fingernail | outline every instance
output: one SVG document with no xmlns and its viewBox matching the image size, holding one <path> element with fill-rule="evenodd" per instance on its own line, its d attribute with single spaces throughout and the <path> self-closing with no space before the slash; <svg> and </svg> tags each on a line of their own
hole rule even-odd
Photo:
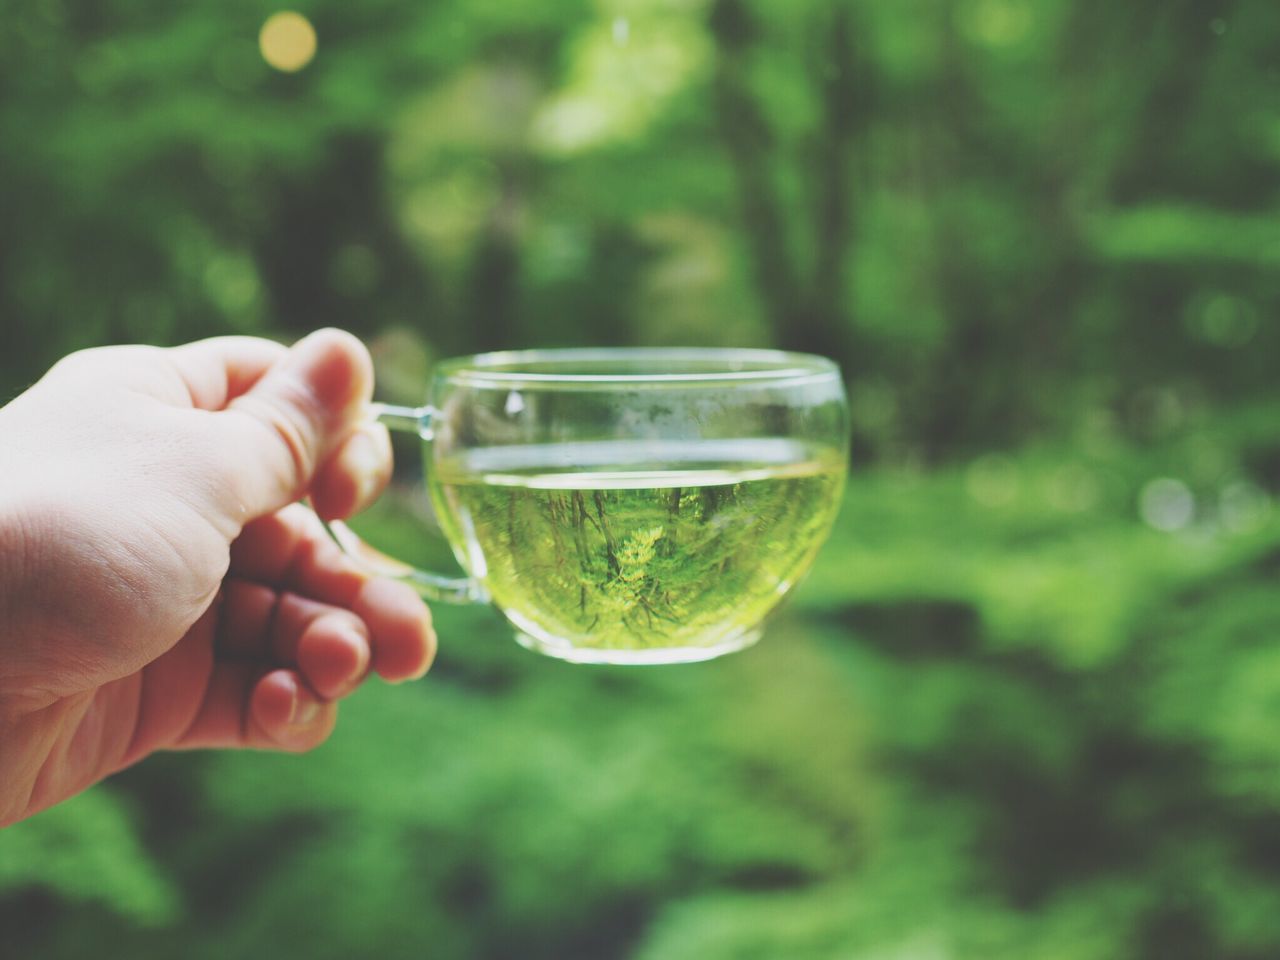
<svg viewBox="0 0 1280 960">
<path fill-rule="evenodd" d="M 384 459 L 383 451 L 377 438 L 372 435 L 369 427 L 361 427 L 348 442 L 345 458 L 356 485 L 357 503 L 362 506 L 367 505 L 377 487 L 382 471 Z"/>
<path fill-rule="evenodd" d="M 286 724 L 293 724 L 298 710 L 300 691 L 296 684 L 289 680 L 290 694 L 289 712 L 286 720 Z"/>
<path fill-rule="evenodd" d="M 435 651 L 437 643 L 436 635 L 434 629 L 428 624 L 427 633 L 429 638 L 428 645 L 428 655 L 424 657 L 423 665 L 408 679 L 413 680 L 420 680 L 427 674 L 433 664 Z"/>
<path fill-rule="evenodd" d="M 320 712 L 320 704 L 311 697 L 301 694 L 295 701 L 295 708 L 290 722 L 290 726 L 307 726 L 317 718 Z"/>
<path fill-rule="evenodd" d="M 346 679 L 351 682 L 357 682 L 363 678 L 369 667 L 370 652 L 368 638 L 352 630 L 345 633 L 345 642 L 357 652 L 357 657 Z"/>
</svg>

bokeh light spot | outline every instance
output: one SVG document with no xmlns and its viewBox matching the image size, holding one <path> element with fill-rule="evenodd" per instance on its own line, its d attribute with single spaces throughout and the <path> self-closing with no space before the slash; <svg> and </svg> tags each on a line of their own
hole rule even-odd
<svg viewBox="0 0 1280 960">
<path fill-rule="evenodd" d="M 1083 512 L 1091 509 L 1097 505 L 1101 493 L 1098 479 L 1092 471 L 1079 464 L 1067 464 L 1054 471 L 1049 480 L 1047 491 L 1047 499 L 1054 509 L 1064 512 Z"/>
<path fill-rule="evenodd" d="M 1029 5 L 1023 0 L 971 0 L 957 9 L 961 28 L 974 42 L 993 47 L 1011 46 L 1023 40 L 1033 26 L 1033 15 Z"/>
<path fill-rule="evenodd" d="M 1200 332 L 1203 339 L 1214 345 L 1229 348 L 1244 346 L 1254 337 L 1258 324 L 1257 309 L 1245 299 L 1220 293 L 1207 299 L 1200 314 Z"/>
<path fill-rule="evenodd" d="M 1139 499 L 1139 512 L 1142 519 L 1149 527 L 1165 532 L 1173 532 L 1187 527 L 1193 518 L 1195 510 L 1194 496 L 1184 482 L 1172 478 L 1162 477 L 1151 480 L 1143 486 Z"/>
<path fill-rule="evenodd" d="M 1219 502 L 1219 514 L 1222 525 L 1228 532 L 1238 534 L 1252 533 L 1258 530 L 1266 523 L 1272 508 L 1271 500 L 1266 492 L 1248 481 L 1235 481 L 1227 485 L 1221 490 Z"/>
<path fill-rule="evenodd" d="M 227 253 L 210 257 L 204 271 L 205 288 L 211 299 L 230 317 L 240 317 L 252 311 L 261 293 L 261 285 L 254 265 L 247 256 Z"/>
<path fill-rule="evenodd" d="M 982 506 L 994 508 L 1008 505 L 1018 498 L 1020 481 L 1017 464 L 1009 458 L 998 454 L 981 456 L 972 462 L 965 471 L 965 487 L 970 496 Z"/>
<path fill-rule="evenodd" d="M 317 41 L 315 30 L 307 18 L 295 11 L 283 11 L 274 14 L 265 21 L 259 35 L 259 46 L 263 57 L 269 65 L 282 72 L 297 72 L 310 63 L 316 53 Z"/>
</svg>

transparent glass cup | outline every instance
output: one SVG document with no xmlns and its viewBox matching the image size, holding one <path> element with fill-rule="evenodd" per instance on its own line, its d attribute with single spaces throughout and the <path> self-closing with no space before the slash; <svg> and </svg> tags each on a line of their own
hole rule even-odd
<svg viewBox="0 0 1280 960">
<path fill-rule="evenodd" d="M 427 489 L 441 526 L 466 576 L 451 578 L 410 567 L 368 546 L 341 522 L 329 525 L 336 542 L 374 572 L 404 579 L 433 601 L 493 603 L 515 627 L 518 641 L 532 650 L 578 663 L 651 664 L 705 660 L 746 647 L 759 639 L 763 621 L 809 567 L 828 534 L 841 500 L 848 456 L 848 409 L 842 379 L 835 363 L 813 355 L 744 349 L 578 349 L 494 353 L 448 360 L 436 369 L 424 407 L 375 406 L 375 416 L 392 428 L 415 432 L 422 441 Z"/>
</svg>

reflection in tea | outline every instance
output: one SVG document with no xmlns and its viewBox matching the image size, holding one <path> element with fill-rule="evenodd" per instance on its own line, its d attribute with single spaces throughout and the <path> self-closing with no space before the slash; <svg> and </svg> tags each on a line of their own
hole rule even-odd
<svg viewBox="0 0 1280 960">
<path fill-rule="evenodd" d="M 752 642 L 757 625 L 810 565 L 834 518 L 846 469 L 840 452 L 785 440 L 756 439 L 660 444 L 661 461 L 640 441 L 483 448 L 437 463 L 430 479 L 438 510 L 467 570 L 483 580 L 496 603 L 536 646 L 575 651 L 580 659 L 644 660 L 608 652 L 690 650 L 689 659 Z"/>
</svg>

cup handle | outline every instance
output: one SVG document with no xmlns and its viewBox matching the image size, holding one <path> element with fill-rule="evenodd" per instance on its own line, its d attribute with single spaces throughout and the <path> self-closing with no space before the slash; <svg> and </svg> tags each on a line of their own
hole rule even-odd
<svg viewBox="0 0 1280 960">
<path fill-rule="evenodd" d="M 488 602 L 487 593 L 479 581 L 470 577 L 449 577 L 424 571 L 398 560 L 367 544 L 341 520 L 322 520 L 325 530 L 341 549 L 370 574 L 406 581 L 428 600 L 457 604 Z M 430 406 L 414 408 L 375 403 L 371 405 L 371 419 L 384 423 L 391 429 L 413 432 L 426 442 L 431 440 L 433 429 L 432 422 L 438 412 Z"/>
</svg>

